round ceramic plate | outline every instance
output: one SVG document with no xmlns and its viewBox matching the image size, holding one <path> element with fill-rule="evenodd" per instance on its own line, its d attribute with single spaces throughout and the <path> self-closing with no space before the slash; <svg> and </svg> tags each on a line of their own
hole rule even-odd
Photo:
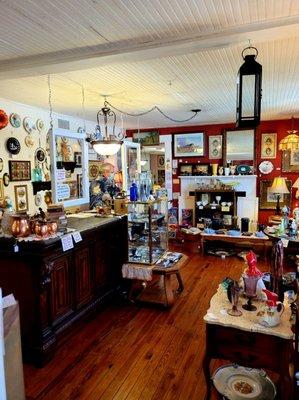
<svg viewBox="0 0 299 400">
<path fill-rule="evenodd" d="M 263 174 L 268 174 L 272 172 L 274 168 L 274 166 L 272 162 L 270 161 L 262 161 L 259 165 L 259 171 Z"/>
<path fill-rule="evenodd" d="M 35 204 L 38 208 L 41 204 L 42 202 L 42 195 L 39 193 L 38 192 L 35 196 Z"/>
<path fill-rule="evenodd" d="M 39 132 L 41 132 L 44 128 L 45 125 L 43 120 L 39 119 L 36 121 L 36 127 Z"/>
<path fill-rule="evenodd" d="M 246 368 L 241 366 L 233 365 L 227 365 L 219 368 L 215 373 L 212 379 L 215 386 L 219 393 L 231 400 L 273 400 L 276 395 L 276 390 L 273 383 L 263 370 Z"/>
<path fill-rule="evenodd" d="M 10 182 L 10 178 L 8 173 L 4 173 L 3 178 L 3 182 L 4 186 L 8 187 L 6 186 L 8 186 Z"/>
<path fill-rule="evenodd" d="M 8 152 L 15 155 L 19 153 L 21 148 L 20 143 L 15 137 L 11 137 L 7 139 L 6 143 L 6 147 Z"/>
<path fill-rule="evenodd" d="M 243 164 L 239 165 L 238 165 L 236 169 L 238 173 L 238 174 L 245 175 L 249 174 L 251 169 L 250 170 L 250 166 L 246 165 L 241 165 Z"/>
<path fill-rule="evenodd" d="M 8 124 L 9 119 L 5 111 L 4 110 L 0 110 L 0 130 L 6 127 Z"/>
<path fill-rule="evenodd" d="M 38 162 L 42 163 L 44 162 L 46 158 L 46 154 L 45 150 L 39 147 L 40 148 L 36 149 L 35 153 L 35 157 Z"/>
<path fill-rule="evenodd" d="M 32 148 L 34 145 L 34 140 L 31 134 L 29 134 L 25 137 L 24 142 L 25 140 L 25 144 L 28 148 Z"/>
<path fill-rule="evenodd" d="M 0 172 L 2 172 L 3 168 L 3 160 L 4 159 L 0 158 Z"/>
<path fill-rule="evenodd" d="M 29 133 L 32 133 L 36 128 L 36 127 L 33 120 L 31 118 L 27 117 L 25 118 L 24 118 L 23 122 L 23 126 L 25 130 Z"/>
<path fill-rule="evenodd" d="M 10 113 L 10 124 L 15 128 L 19 128 L 21 125 L 21 120 L 20 116 L 16 113 L 12 113 L 11 115 Z"/>
</svg>

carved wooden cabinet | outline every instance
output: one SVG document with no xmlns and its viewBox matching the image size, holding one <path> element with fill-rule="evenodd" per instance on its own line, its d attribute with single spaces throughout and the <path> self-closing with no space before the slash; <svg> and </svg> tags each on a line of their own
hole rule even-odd
<svg viewBox="0 0 299 400">
<path fill-rule="evenodd" d="M 103 221 L 93 217 L 92 221 L 85 222 L 79 221 L 70 221 L 69 226 L 81 231 L 82 241 L 74 245 L 74 249 L 63 253 L 60 239 L 50 239 L 46 241 L 32 242 L 19 242 L 19 253 L 13 252 L 14 240 L 0 238 L 0 284 L 5 295 L 13 292 L 19 302 L 23 351 L 25 359 L 32 361 L 41 366 L 53 353 L 57 342 L 74 322 L 88 313 L 96 310 L 99 305 L 107 302 L 117 293 L 121 280 L 121 265 L 127 261 L 127 217 Z"/>
</svg>

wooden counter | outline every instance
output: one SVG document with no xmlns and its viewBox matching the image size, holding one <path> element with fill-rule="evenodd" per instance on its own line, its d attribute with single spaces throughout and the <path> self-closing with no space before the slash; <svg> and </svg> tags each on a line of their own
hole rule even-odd
<svg viewBox="0 0 299 400">
<path fill-rule="evenodd" d="M 0 238 L 0 285 L 3 291 L 3 295 L 13 293 L 19 302 L 20 312 L 22 343 L 24 358 L 41 366 L 53 353 L 58 339 L 64 336 L 66 330 L 77 320 L 92 312 L 115 295 L 120 284 L 122 264 L 127 261 L 127 217 L 99 218 L 92 216 L 84 219 L 69 218 L 68 227 L 80 231 L 83 240 L 75 245 L 73 249 L 63 252 L 60 237 L 43 241 L 23 241 L 18 243 L 19 250 L 16 254 L 13 250 L 15 240 L 8 238 Z"/>
</svg>

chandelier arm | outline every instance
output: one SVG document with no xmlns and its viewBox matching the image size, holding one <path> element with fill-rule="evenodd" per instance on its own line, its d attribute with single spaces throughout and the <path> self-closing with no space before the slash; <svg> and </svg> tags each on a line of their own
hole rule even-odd
<svg viewBox="0 0 299 400">
<path fill-rule="evenodd" d="M 193 119 L 198 113 L 199 112 L 194 112 L 194 115 L 193 115 L 189 118 L 181 120 L 178 120 L 170 117 L 161 110 L 158 106 L 154 106 L 150 109 L 146 111 L 139 113 L 129 113 L 119 109 L 111 104 L 110 102 L 106 101 L 105 102 L 105 106 L 109 105 L 110 107 L 119 112 L 125 115 L 135 117 L 143 116 L 150 113 L 155 110 L 159 112 L 162 115 L 169 120 L 173 122 L 177 122 L 179 123 L 183 122 L 187 122 Z"/>
</svg>

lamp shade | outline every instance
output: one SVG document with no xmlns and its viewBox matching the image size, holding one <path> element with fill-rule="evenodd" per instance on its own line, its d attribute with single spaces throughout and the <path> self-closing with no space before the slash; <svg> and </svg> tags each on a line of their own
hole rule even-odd
<svg viewBox="0 0 299 400">
<path fill-rule="evenodd" d="M 99 140 L 97 141 L 92 141 L 91 144 L 93 148 L 98 154 L 107 156 L 116 154 L 120 149 L 122 143 L 121 141 L 113 140 Z"/>
<path fill-rule="evenodd" d="M 273 181 L 272 185 L 269 189 L 269 192 L 279 194 L 288 194 L 289 192 L 289 191 L 286 184 L 286 178 L 280 177 L 275 177 Z"/>
<path fill-rule="evenodd" d="M 299 148 L 299 135 L 295 134 L 298 132 L 295 130 L 291 130 L 287 131 L 288 135 L 279 142 L 279 150 L 298 150 Z"/>
<path fill-rule="evenodd" d="M 299 179 L 298 177 L 292 186 L 293 187 L 299 189 Z"/>
</svg>

